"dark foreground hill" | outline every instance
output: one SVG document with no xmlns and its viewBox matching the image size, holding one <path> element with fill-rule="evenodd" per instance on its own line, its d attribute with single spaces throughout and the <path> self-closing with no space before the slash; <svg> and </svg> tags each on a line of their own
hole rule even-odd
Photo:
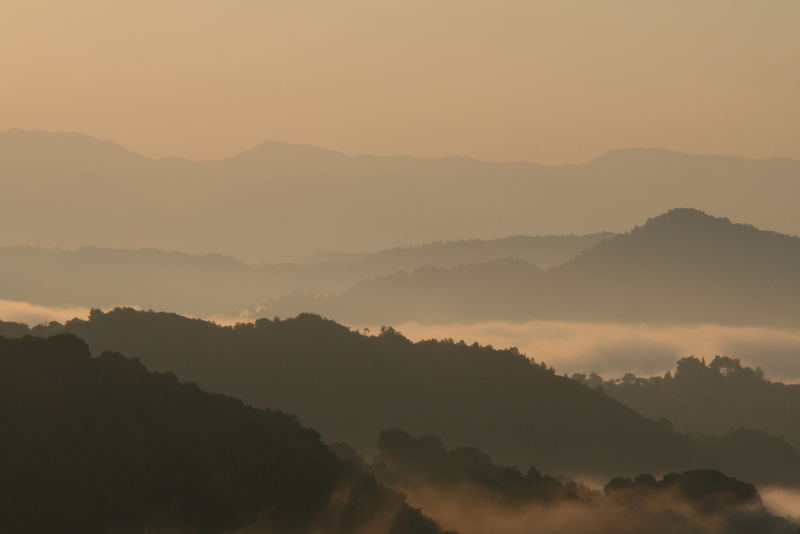
<svg viewBox="0 0 800 534">
<path fill-rule="evenodd" d="M 601 242 L 567 262 L 542 273 L 528 264 L 527 270 L 520 261 L 495 262 L 452 268 L 429 268 L 363 281 L 341 294 L 324 298 L 305 298 L 296 295 L 273 304 L 266 312 L 283 316 L 301 311 L 317 312 L 352 324 L 398 323 L 404 321 L 445 322 L 502 319 L 524 320 L 535 319 L 648 322 L 800 325 L 800 276 L 800 239 L 715 217 L 693 209 L 673 209 L 622 235 Z"/>
<path fill-rule="evenodd" d="M 180 383 L 173 375 L 148 372 L 139 362 L 110 352 L 91 359 L 86 343 L 68 334 L 48 338 L 0 339 L 0 424 L 4 433 L 0 443 L 0 531 L 19 534 L 64 532 L 86 534 L 161 532 L 224 533 L 249 525 L 263 532 L 346 534 L 365 532 L 405 534 L 439 534 L 437 526 L 406 505 L 401 495 L 380 487 L 368 474 L 360 473 L 337 459 L 315 431 L 302 427 L 295 418 L 279 412 L 252 408 L 233 398 L 204 392 L 194 384 Z"/>
<path fill-rule="evenodd" d="M 149 368 L 171 371 L 210 390 L 234 395 L 255 406 L 282 408 L 318 430 L 330 441 L 346 441 L 363 450 L 370 450 L 379 431 L 390 426 L 421 434 L 434 433 L 453 443 L 480 447 L 507 464 L 539 466 L 556 473 L 589 473 L 603 476 L 673 471 L 694 468 L 717 468 L 746 480 L 800 485 L 800 453 L 786 443 L 762 433 L 743 431 L 708 440 L 693 439 L 675 432 L 666 420 L 649 420 L 601 392 L 565 378 L 513 351 L 446 341 L 411 342 L 390 328 L 375 336 L 366 336 L 314 315 L 304 315 L 288 320 L 261 320 L 229 327 L 169 314 L 120 309 L 107 313 L 94 311 L 89 319 L 34 328 L 36 336 L 68 331 L 86 339 L 95 354 L 112 349 L 141 359 Z M 5 324 L 8 333 L 24 331 L 24 327 Z"/>
<path fill-rule="evenodd" d="M 745 427 L 761 430 L 777 436 L 784 436 L 795 448 L 800 446 L 800 384 L 787 384 L 768 380 L 761 369 L 753 369 L 742 365 L 740 360 L 717 355 L 710 363 L 691 357 L 680 360 L 674 373 L 669 372 L 662 376 L 642 378 L 629 374 L 620 379 L 604 380 L 598 376 L 573 375 L 573 378 L 592 387 L 601 386 L 607 394 L 639 412 L 651 417 L 666 417 L 681 431 L 721 435 L 732 429 Z"/>
<path fill-rule="evenodd" d="M 414 504 L 449 528 L 456 528 L 463 534 L 515 534 L 525 532 L 615 534 L 674 534 L 691 532 L 698 534 L 762 534 L 795 533 L 800 525 L 772 515 L 766 509 L 755 487 L 714 470 L 695 470 L 666 474 L 659 479 L 649 474 L 641 474 L 634 478 L 617 477 L 605 484 L 602 491 L 591 489 L 580 483 L 543 474 L 533 467 L 523 473 L 517 468 L 498 465 L 486 454 L 476 448 L 461 447 L 449 450 L 436 437 L 413 438 L 401 430 L 390 430 L 382 433 L 379 440 L 380 453 L 368 466 L 382 482 L 403 491 Z"/>
</svg>

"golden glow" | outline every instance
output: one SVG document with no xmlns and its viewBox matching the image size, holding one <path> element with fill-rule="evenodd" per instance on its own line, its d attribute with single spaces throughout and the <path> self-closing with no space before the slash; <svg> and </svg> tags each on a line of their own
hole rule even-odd
<svg viewBox="0 0 800 534">
<path fill-rule="evenodd" d="M 485 159 L 524 159 L 552 163 L 583 162 L 609 149 L 630 146 L 654 146 L 684 151 L 762 157 L 800 157 L 800 31 L 800 3 L 795 0 L 676 0 L 413 0 L 377 2 L 370 0 L 143 0 L 135 2 L 100 0 L 5 0 L 0 11 L 0 129 L 17 128 L 78 131 L 121 143 L 130 149 L 155 157 L 174 155 L 202 159 L 225 157 L 266 139 L 312 144 L 352 153 L 403 153 L 420 156 L 467 155 Z"/>
</svg>

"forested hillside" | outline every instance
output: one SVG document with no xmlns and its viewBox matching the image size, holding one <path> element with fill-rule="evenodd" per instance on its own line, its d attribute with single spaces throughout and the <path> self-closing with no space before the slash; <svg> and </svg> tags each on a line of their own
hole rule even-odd
<svg viewBox="0 0 800 534">
<path fill-rule="evenodd" d="M 405 504 L 402 496 L 379 486 L 372 477 L 339 461 L 315 431 L 302 427 L 294 417 L 276 411 L 251 408 L 235 398 L 205 392 L 192 383 L 180 383 L 173 374 L 149 373 L 140 362 L 109 352 L 90 359 L 88 348 L 82 340 L 66 334 L 48 338 L 0 339 L 0 419 L 4 433 L 0 445 L 0 528 L 3 532 L 45 534 L 64 532 L 104 534 L 111 532 L 195 532 L 201 534 L 226 533 L 247 525 L 274 532 L 349 534 L 356 532 L 411 534 L 439 534 L 436 525 Z"/>
<path fill-rule="evenodd" d="M 501 350 L 449 341 L 412 342 L 390 328 L 372 337 L 309 314 L 286 320 L 262 320 L 230 327 L 169 314 L 120 309 L 107 313 L 93 311 L 91 318 L 35 328 L 32 332 L 38 336 L 67 331 L 85 338 L 94 352 L 117 351 L 139 358 L 151 369 L 168 370 L 207 389 L 237 396 L 258 407 L 276 407 L 298 416 L 302 422 L 319 430 L 328 441 L 345 441 L 363 450 L 370 450 L 379 431 L 390 426 L 421 434 L 434 433 L 455 444 L 478 446 L 507 464 L 536 465 L 555 473 L 595 473 L 602 476 L 625 475 L 712 466 L 751 482 L 800 483 L 800 453 L 786 443 L 763 433 L 744 431 L 702 441 L 675 432 L 667 420 L 649 420 L 600 391 L 588 388 L 512 350 Z M 19 335 L 20 325 L 7 325 Z"/>
</svg>

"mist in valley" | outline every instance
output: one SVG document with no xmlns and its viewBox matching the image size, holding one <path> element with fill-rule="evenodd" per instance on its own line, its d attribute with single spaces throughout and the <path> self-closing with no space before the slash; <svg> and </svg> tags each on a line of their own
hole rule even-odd
<svg viewBox="0 0 800 534">
<path fill-rule="evenodd" d="M 678 359 L 690 355 L 710 360 L 717 355 L 729 355 L 739 358 L 748 365 L 764 369 L 770 379 L 791 383 L 800 383 L 800 330 L 757 327 L 750 326 L 736 327 L 721 325 L 669 325 L 535 321 L 520 323 L 505 321 L 488 321 L 468 324 L 426 325 L 411 322 L 393 325 L 413 340 L 448 338 L 491 345 L 498 348 L 516 347 L 524 354 L 553 366 L 559 373 L 596 373 L 607 378 L 618 378 L 629 372 L 642 376 L 660 375 L 673 368 Z"/>
</svg>

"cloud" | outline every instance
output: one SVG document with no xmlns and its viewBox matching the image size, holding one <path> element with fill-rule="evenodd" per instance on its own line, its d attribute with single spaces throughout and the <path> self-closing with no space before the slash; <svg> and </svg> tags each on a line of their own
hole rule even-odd
<svg viewBox="0 0 800 534">
<path fill-rule="evenodd" d="M 766 507 L 774 514 L 793 520 L 800 520 L 800 490 L 776 487 L 767 487 L 763 488 L 758 488 Z"/>
<path fill-rule="evenodd" d="M 747 365 L 762 367 L 771 379 L 800 383 L 800 330 L 711 325 L 664 325 L 547 321 L 514 322 L 502 321 L 485 322 L 444 325 L 425 325 L 413 322 L 400 323 L 394 327 L 411 339 L 449 338 L 492 345 L 498 348 L 514 346 L 528 356 L 552 366 L 560 373 L 595 372 L 606 377 L 616 377 L 628 372 L 646 376 L 660 374 L 673 367 L 678 358 L 690 355 L 708 358 L 721 354 L 739 358 Z"/>
<path fill-rule="evenodd" d="M 627 506 L 599 495 L 589 502 L 563 501 L 550 505 L 535 503 L 519 506 L 504 505 L 466 487 L 448 488 L 445 492 L 424 488 L 408 489 L 409 502 L 440 523 L 444 528 L 456 530 L 461 534 L 570 534 L 578 532 L 585 534 L 638 534 L 644 532 L 655 534 L 677 534 L 691 531 L 700 534 L 740 534 L 757 532 L 761 534 L 787 534 L 796 532 L 797 526 L 781 521 L 758 510 L 747 507 L 708 515 L 700 513 L 687 501 L 672 494 L 646 496 L 635 506 Z"/>
<path fill-rule="evenodd" d="M 0 320 L 12 322 L 17 322 L 32 325 L 54 321 L 63 322 L 76 317 L 84 318 L 88 317 L 90 309 L 85 307 L 54 307 L 44 306 L 18 301 L 0 300 Z"/>
</svg>

